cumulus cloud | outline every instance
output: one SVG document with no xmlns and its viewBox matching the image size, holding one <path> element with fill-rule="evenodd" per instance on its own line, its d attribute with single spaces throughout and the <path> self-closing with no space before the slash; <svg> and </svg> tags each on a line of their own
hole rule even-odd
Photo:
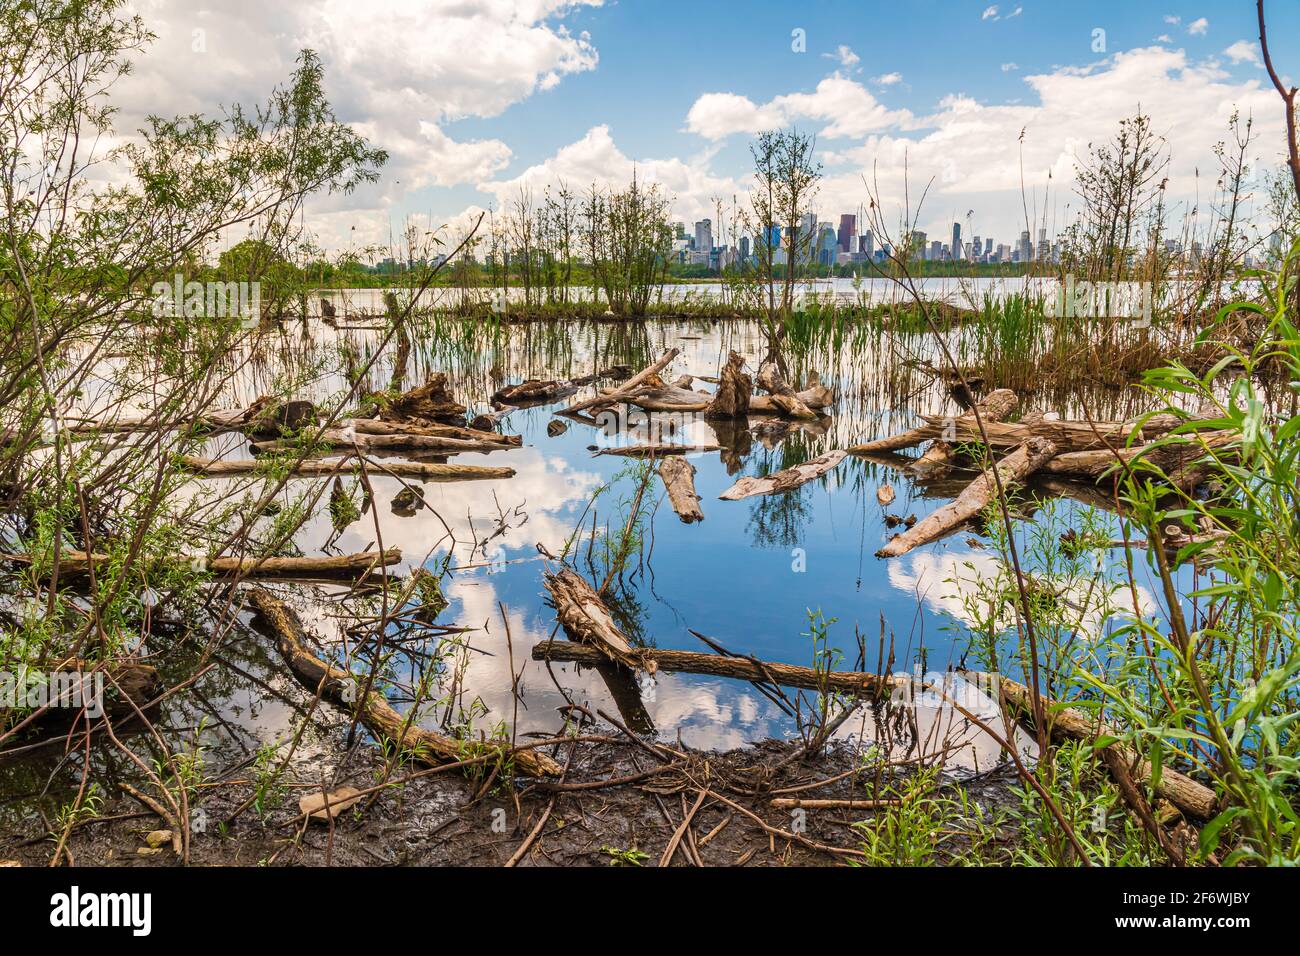
<svg viewBox="0 0 1300 956">
<path fill-rule="evenodd" d="M 711 211 L 713 197 L 734 194 L 739 185 L 732 179 L 711 174 L 705 156 L 687 162 L 677 158 L 655 159 L 634 159 L 627 156 L 618 148 L 607 125 L 599 125 L 588 130 L 582 138 L 557 150 L 555 154 L 510 179 L 486 181 L 479 184 L 479 189 L 494 195 L 502 206 L 518 195 L 521 189 L 539 193 L 548 186 L 563 182 L 580 189 L 593 183 L 603 186 L 621 188 L 627 185 L 635 172 L 639 180 L 660 184 L 675 201 L 675 208 L 680 215 L 701 216 Z"/>
<path fill-rule="evenodd" d="M 1224 54 L 1235 64 L 1247 62 L 1257 66 L 1262 66 L 1262 60 L 1257 45 L 1253 42 L 1246 40 L 1239 40 L 1224 50 Z"/>
<path fill-rule="evenodd" d="M 257 0 L 231 0 L 215 6 L 204 0 L 136 0 L 135 7 L 158 38 L 114 92 L 119 132 L 131 136 L 150 114 L 216 113 L 222 104 L 260 102 L 289 75 L 300 48 L 310 47 L 318 51 L 326 69 L 326 90 L 339 117 L 391 154 L 383 185 L 365 188 L 347 201 L 353 211 L 381 212 L 408 189 L 473 183 L 496 174 L 511 160 L 512 149 L 501 139 L 460 137 L 447 128 L 459 119 L 498 116 L 509 107 L 556 86 L 566 76 L 594 69 L 600 57 L 589 35 L 568 30 L 562 19 L 577 7 L 602 5 L 603 0 L 392 0 L 380 10 L 347 0 L 291 0 L 273 5 Z M 336 211 L 328 200 L 308 208 L 323 215 Z"/>
<path fill-rule="evenodd" d="M 787 94 L 760 105 L 743 96 L 730 93 L 710 93 L 700 97 L 688 112 L 686 128 L 708 139 L 717 140 L 736 133 L 753 133 L 807 120 L 826 121 L 818 135 L 829 138 L 856 137 L 906 122 L 912 116 L 908 110 L 891 110 L 879 103 L 862 84 L 836 73 L 822 80 L 813 92 Z M 877 80 L 887 85 L 901 80 L 901 75 L 891 74 Z"/>
<path fill-rule="evenodd" d="M 849 69 L 855 67 L 860 62 L 860 58 L 851 48 L 846 45 L 840 44 L 834 53 L 823 54 L 823 57 L 838 60 L 842 68 Z"/>
<path fill-rule="evenodd" d="M 1188 24 L 1187 31 L 1190 35 L 1204 35 L 1208 32 L 1209 22 L 1207 18 L 1201 17 Z"/>
<path fill-rule="evenodd" d="M 880 85 L 885 86 L 896 85 L 902 81 L 902 74 L 898 72 L 890 72 L 874 78 L 874 82 Z"/>
</svg>

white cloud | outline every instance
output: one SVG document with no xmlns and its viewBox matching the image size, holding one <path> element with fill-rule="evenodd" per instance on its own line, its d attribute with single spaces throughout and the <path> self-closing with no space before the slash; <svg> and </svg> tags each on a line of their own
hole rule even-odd
<svg viewBox="0 0 1300 956">
<path fill-rule="evenodd" d="M 1224 50 L 1224 54 L 1235 64 L 1247 62 L 1257 66 L 1262 66 L 1262 59 L 1256 44 L 1247 40 L 1239 40 Z"/>
<path fill-rule="evenodd" d="M 1017 71 L 1019 68 L 1017 63 L 1013 62 L 1001 63 L 1001 68 L 1002 72 Z"/>
<path fill-rule="evenodd" d="M 1173 43 L 1172 38 L 1167 34 L 1160 34 L 1154 38 L 1154 42 L 1167 43 Z"/>
<path fill-rule="evenodd" d="M 860 63 L 860 58 L 851 48 L 846 45 L 839 45 L 834 53 L 823 54 L 823 57 L 838 60 L 841 66 L 846 69 L 851 69 Z"/>
<path fill-rule="evenodd" d="M 902 74 L 898 72 L 890 72 L 874 78 L 874 82 L 883 86 L 888 86 L 897 84 L 902 81 Z"/>
<path fill-rule="evenodd" d="M 1181 22 L 1181 17 L 1176 15 L 1164 15 L 1163 20 L 1166 24 L 1177 25 Z"/>
<path fill-rule="evenodd" d="M 857 137 L 908 121 L 912 115 L 907 110 L 891 110 L 879 103 L 863 85 L 836 73 L 822 80 L 813 92 L 788 94 L 759 105 L 740 95 L 729 93 L 713 93 L 702 95 L 688 111 L 686 129 L 714 141 L 736 133 L 754 133 L 809 119 L 828 121 L 818 134 L 828 138 Z M 886 84 L 900 81 L 902 76 L 888 75 L 877 80 Z"/>
<path fill-rule="evenodd" d="M 1003 15 L 999 15 L 999 7 L 996 5 L 991 5 L 984 10 L 981 16 L 981 20 L 992 20 L 996 22 L 1017 17 L 1023 12 L 1023 7 L 1018 6 L 1010 13 Z"/>
<path fill-rule="evenodd" d="M 659 183 L 674 201 L 674 207 L 681 215 L 702 216 L 711 211 L 713 197 L 734 195 L 741 186 L 735 180 L 711 174 L 705 156 L 686 162 L 678 158 L 654 159 L 631 159 L 616 146 L 608 126 L 600 125 L 589 129 L 581 139 L 561 148 L 552 156 L 509 179 L 481 182 L 478 188 L 495 196 L 499 204 L 504 205 L 516 197 L 521 189 L 532 189 L 536 197 L 547 186 L 563 181 L 578 190 L 592 184 L 621 188 L 627 185 L 635 172 L 639 180 Z"/>
<path fill-rule="evenodd" d="M 345 202 L 356 219 L 365 213 L 387 220 L 387 209 L 413 188 L 473 183 L 496 174 L 511 160 L 511 148 L 499 138 L 465 139 L 448 130 L 448 124 L 467 117 L 492 117 L 540 92 L 554 88 L 566 76 L 594 69 L 600 59 L 590 36 L 570 33 L 561 18 L 580 6 L 600 6 L 603 0 L 391 0 L 380 10 L 347 0 L 291 0 L 273 5 L 260 0 L 230 0 L 214 6 L 205 0 L 137 0 L 135 6 L 157 38 L 114 92 L 119 134 L 133 135 L 148 114 L 218 113 L 221 105 L 262 103 L 275 85 L 285 81 L 302 46 L 316 49 L 324 63 L 326 90 L 340 118 L 390 153 L 382 184 L 361 189 Z M 308 206 L 309 214 L 334 217 L 338 205 L 327 197 Z M 349 236 L 323 236 L 328 242 Z"/>
<path fill-rule="evenodd" d="M 1187 31 L 1189 35 L 1204 35 L 1208 32 L 1209 22 L 1207 18 L 1201 17 L 1187 25 Z"/>
</svg>

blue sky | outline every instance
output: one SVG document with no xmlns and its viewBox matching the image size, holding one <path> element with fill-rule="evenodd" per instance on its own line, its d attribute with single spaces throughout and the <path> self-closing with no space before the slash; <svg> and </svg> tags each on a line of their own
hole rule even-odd
<svg viewBox="0 0 1300 956">
<path fill-rule="evenodd" d="M 338 114 L 393 154 L 380 186 L 314 205 L 314 223 L 327 246 L 349 235 L 380 241 L 410 216 L 436 227 L 558 179 L 618 183 L 636 167 L 673 194 L 680 219 L 705 216 L 714 196 L 742 196 L 748 176 L 748 141 L 759 128 L 790 124 L 816 134 L 826 172 L 819 210 L 828 219 L 867 200 L 862 176 L 876 176 L 885 201 L 901 204 L 903 156 L 907 156 L 910 189 L 933 182 L 920 225 L 934 230 L 973 209 L 977 227 L 1009 242 L 1029 217 L 1054 229 L 1067 218 L 1073 160 L 1141 105 L 1170 144 L 1170 196 L 1203 213 L 1212 182 L 1213 142 L 1223 137 L 1233 108 L 1254 115 L 1257 138 L 1251 153 L 1260 169 L 1280 163 L 1282 108 L 1258 63 L 1253 3 L 1241 1 L 1188 5 L 1123 2 L 900 2 L 821 0 L 805 4 L 612 0 L 394 0 L 365 7 L 347 0 L 230 1 L 214 11 L 198 0 L 141 0 L 140 7 L 160 37 L 128 86 L 126 119 L 134 96 L 139 112 L 213 111 L 232 98 L 255 100 L 283 75 L 301 45 L 320 49 Z M 1274 57 L 1282 73 L 1300 76 L 1300 3 L 1268 3 Z M 196 30 L 205 36 L 202 60 L 192 52 Z M 803 30 L 805 50 L 794 50 L 794 30 Z"/>
</svg>

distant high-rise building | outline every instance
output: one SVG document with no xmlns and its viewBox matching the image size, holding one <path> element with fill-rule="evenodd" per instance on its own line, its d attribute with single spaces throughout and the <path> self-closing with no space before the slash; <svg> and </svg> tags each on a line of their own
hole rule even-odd
<svg viewBox="0 0 1300 956">
<path fill-rule="evenodd" d="M 859 239 L 859 251 L 863 253 L 870 259 L 873 255 L 875 251 L 874 246 L 874 235 L 869 229 Z"/>
<path fill-rule="evenodd" d="M 927 252 L 927 234 L 922 231 L 914 231 L 911 233 L 910 248 L 910 254 L 912 258 L 921 259 L 925 259 Z"/>
<path fill-rule="evenodd" d="M 950 248 L 950 255 L 951 259 L 956 260 L 962 258 L 961 231 L 960 223 L 953 223 L 952 234 L 952 240 Z"/>
<path fill-rule="evenodd" d="M 990 237 L 986 238 L 983 252 L 983 256 L 986 260 L 992 255 L 994 246 L 994 240 Z"/>
<path fill-rule="evenodd" d="M 1030 261 L 1032 257 L 1032 244 L 1029 231 L 1026 230 L 1021 233 L 1018 251 L 1018 261 L 1022 263 L 1026 263 Z"/>
<path fill-rule="evenodd" d="M 968 254 L 968 258 L 977 262 L 981 260 L 982 244 L 980 236 L 974 235 L 972 238 Z"/>
<path fill-rule="evenodd" d="M 738 245 L 739 249 L 739 258 L 741 263 L 748 261 L 750 254 L 750 240 L 748 236 L 742 236 L 739 241 Z"/>
<path fill-rule="evenodd" d="M 1050 244 L 1047 237 L 1047 230 L 1044 228 L 1039 228 L 1038 241 L 1036 253 L 1036 259 L 1040 261 L 1047 261 L 1050 257 Z"/>
<path fill-rule="evenodd" d="M 943 258 L 943 245 L 941 241 L 933 239 L 930 243 L 928 258 L 934 261 L 941 261 Z"/>
<path fill-rule="evenodd" d="M 695 223 L 695 247 L 696 251 L 708 252 L 711 251 L 713 242 L 712 237 L 711 220 L 707 218 Z"/>
<path fill-rule="evenodd" d="M 854 240 L 856 233 L 856 214 L 841 214 L 838 234 L 838 243 L 841 250 L 845 252 L 854 252 Z"/>
</svg>

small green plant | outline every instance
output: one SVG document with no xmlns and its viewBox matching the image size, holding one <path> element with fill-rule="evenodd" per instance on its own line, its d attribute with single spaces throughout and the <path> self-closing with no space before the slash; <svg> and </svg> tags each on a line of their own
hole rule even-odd
<svg viewBox="0 0 1300 956">
<path fill-rule="evenodd" d="M 607 845 L 600 847 L 600 852 L 610 857 L 609 866 L 642 866 L 645 861 L 649 859 L 649 855 L 634 847 L 627 849 L 621 849 Z"/>
</svg>

